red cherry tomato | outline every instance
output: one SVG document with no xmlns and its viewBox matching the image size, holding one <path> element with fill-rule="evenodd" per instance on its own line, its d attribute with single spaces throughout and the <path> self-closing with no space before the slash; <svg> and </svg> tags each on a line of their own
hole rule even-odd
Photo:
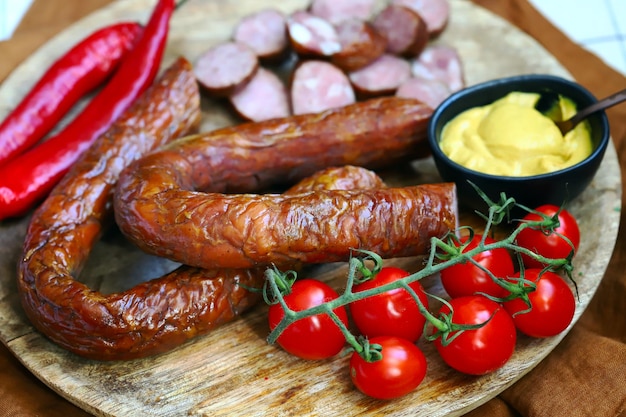
<svg viewBox="0 0 626 417">
<path fill-rule="evenodd" d="M 355 352 L 351 355 L 350 366 L 350 376 L 355 386 L 363 393 L 371 397 L 379 399 L 391 399 L 403 396 L 416 389 L 426 376 L 427 364 L 425 356 L 417 346 L 408 340 L 391 336 L 383 336 L 370 339 L 370 344 L 377 344 L 382 346 L 382 359 L 372 362 L 368 362 Z"/>
<path fill-rule="evenodd" d="M 453 311 L 452 322 L 458 324 L 469 325 L 485 323 L 481 328 L 470 330 L 465 330 L 446 345 L 442 343 L 441 337 L 437 338 L 434 343 L 442 359 L 451 367 L 466 374 L 479 375 L 490 373 L 502 367 L 510 358 L 514 352 L 516 340 L 516 329 L 511 317 L 501 305 L 481 295 L 459 297 L 449 301 Z M 440 309 L 440 314 L 448 314 L 451 310 L 445 305 Z M 455 336 L 454 332 L 450 336 Z"/>
<path fill-rule="evenodd" d="M 564 279 L 555 273 L 547 271 L 540 275 L 542 269 L 526 269 L 524 273 L 524 278 L 537 284 L 536 289 L 528 294 L 532 309 L 528 311 L 528 306 L 522 299 L 518 298 L 505 302 L 504 307 L 511 315 L 516 326 L 521 332 L 527 335 L 540 338 L 554 336 L 565 330 L 572 321 L 576 306 L 574 294 Z"/>
<path fill-rule="evenodd" d="M 335 322 L 327 314 L 320 314 L 298 320 L 287 327 L 277 339 L 277 343 L 286 351 L 300 358 L 314 360 L 332 357 L 341 351 L 345 344 L 345 337 Z M 303 279 L 295 282 L 292 287 L 291 292 L 284 297 L 287 306 L 294 311 L 301 311 L 338 298 L 337 292 L 323 282 L 313 279 Z M 284 316 L 284 310 L 280 304 L 274 304 L 269 307 L 268 318 L 271 331 L 277 326 Z M 333 310 L 346 326 L 348 322 L 347 313 L 344 306 Z"/>
<path fill-rule="evenodd" d="M 410 341 L 417 341 L 422 335 L 425 322 L 425 318 L 420 312 L 417 304 L 409 292 L 402 288 L 398 288 L 370 297 L 350 303 L 349 307 L 354 324 L 361 333 L 369 338 L 380 336 L 395 336 L 404 338 Z M 385 285 L 411 275 L 406 271 L 396 267 L 383 267 L 374 278 L 354 286 L 352 292 L 360 292 Z M 416 281 L 408 285 L 418 296 L 424 307 L 428 308 L 428 299 L 420 283 Z"/>
<path fill-rule="evenodd" d="M 479 292 L 487 294 L 495 297 L 504 297 L 508 295 L 508 291 L 493 281 L 489 274 L 477 266 L 469 262 L 462 263 L 453 265 L 441 271 L 440 275 L 442 284 L 447 293 L 453 298 L 464 296 L 473 295 Z M 511 257 L 507 250 L 503 248 L 486 250 L 473 257 L 474 260 L 485 268 L 493 273 L 495 277 L 503 279 L 514 274 L 515 271 L 513 262 Z M 464 252 L 474 249 L 478 246 L 483 236 L 477 233 L 463 251 Z M 497 242 L 489 237 L 485 237 L 485 244 L 491 244 Z M 460 239 L 462 244 L 466 242 L 470 237 L 466 236 Z"/>
<path fill-rule="evenodd" d="M 522 247 L 526 248 L 545 257 L 553 259 L 565 258 L 572 252 L 572 247 L 562 236 L 566 237 L 573 243 L 575 253 L 578 250 L 580 241 L 580 232 L 578 224 L 572 214 L 565 209 L 561 209 L 558 218 L 560 225 L 552 232 L 548 233 L 545 231 L 529 228 L 527 228 L 520 232 L 517 238 L 517 244 Z M 543 205 L 534 210 L 551 217 L 559 211 L 559 207 L 552 205 Z M 531 258 L 526 255 L 522 255 L 524 263 L 528 268 L 542 268 L 544 265 L 536 260 Z M 542 218 L 539 214 L 533 213 L 528 213 L 521 221 L 540 221 Z"/>
</svg>

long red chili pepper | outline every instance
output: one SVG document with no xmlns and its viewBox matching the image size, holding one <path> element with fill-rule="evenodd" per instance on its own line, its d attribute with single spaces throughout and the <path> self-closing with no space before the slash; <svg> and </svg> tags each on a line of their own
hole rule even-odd
<svg viewBox="0 0 626 417">
<path fill-rule="evenodd" d="M 175 6 L 175 0 L 159 0 L 141 37 L 110 80 L 75 119 L 68 124 L 61 132 L 15 159 L 0 167 L 0 220 L 24 214 L 35 204 L 45 197 L 75 161 L 110 125 L 153 81 L 158 71 L 169 31 L 169 22 Z"/>
<path fill-rule="evenodd" d="M 97 30 L 78 43 L 54 62 L 19 104 L 0 124 L 0 166 L 29 148 L 50 131 L 80 98 L 100 85 L 111 75 L 127 52 L 133 47 L 142 30 L 141 24 L 131 22 L 124 22 L 107 26 Z"/>
</svg>

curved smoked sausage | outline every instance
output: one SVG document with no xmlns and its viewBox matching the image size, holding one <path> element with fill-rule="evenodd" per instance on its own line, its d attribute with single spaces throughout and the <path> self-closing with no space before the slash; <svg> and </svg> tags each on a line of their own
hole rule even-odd
<svg viewBox="0 0 626 417">
<path fill-rule="evenodd" d="M 143 283 L 125 292 L 105 296 L 74 279 L 86 262 L 92 247 L 111 218 L 111 193 L 120 171 L 130 162 L 170 139 L 197 130 L 200 118 L 198 89 L 190 63 L 181 58 L 117 120 L 76 163 L 72 169 L 34 213 L 28 228 L 18 272 L 18 287 L 25 312 L 35 326 L 57 344 L 77 354 L 96 359 L 128 359 L 168 349 L 168 344 L 178 344 L 189 336 L 178 330 L 174 334 L 167 323 L 215 313 L 207 311 L 189 313 L 190 300 L 205 298 L 218 305 L 227 320 L 232 309 L 246 309 L 249 297 L 239 284 L 250 282 L 250 271 L 241 271 L 219 281 L 210 279 L 210 273 L 184 267 L 160 280 Z M 163 316 L 161 309 L 166 309 L 169 313 Z"/>
<path fill-rule="evenodd" d="M 19 269 L 18 287 L 26 314 L 36 327 L 58 345 L 81 356 L 101 360 L 118 360 L 139 358 L 167 351 L 234 318 L 257 302 L 259 295 L 247 289 L 262 286 L 265 268 L 247 269 L 202 269 L 183 266 L 162 277 L 139 284 L 129 290 L 107 295 L 91 289 L 74 279 L 85 263 L 92 248 L 111 216 L 111 191 L 120 171 L 132 160 L 174 137 L 189 133 L 197 129 L 199 120 L 199 95 L 190 64 L 181 59 L 165 72 L 162 78 L 87 152 L 35 213 L 29 226 Z M 325 171 L 290 189 L 293 194 L 321 188 L 354 187 L 381 187 L 380 178 L 361 168 L 347 167 Z"/>
<path fill-rule="evenodd" d="M 350 164 L 373 167 L 393 164 L 419 154 L 425 137 L 425 130 L 432 109 L 416 100 L 389 97 L 363 102 L 318 114 L 298 116 L 226 128 L 181 140 L 132 164 L 120 177 L 114 199 L 116 222 L 127 238 L 146 252 L 189 265 L 207 268 L 219 267 L 248 268 L 270 263 L 285 264 L 328 262 L 346 260 L 354 248 L 369 249 L 384 257 L 410 256 L 426 253 L 432 236 L 441 236 L 456 227 L 456 200 L 454 184 L 445 184 L 371 190 L 323 191 L 295 196 L 268 194 L 226 195 L 221 192 L 248 192 L 283 181 L 301 178 L 324 167 Z"/>
</svg>

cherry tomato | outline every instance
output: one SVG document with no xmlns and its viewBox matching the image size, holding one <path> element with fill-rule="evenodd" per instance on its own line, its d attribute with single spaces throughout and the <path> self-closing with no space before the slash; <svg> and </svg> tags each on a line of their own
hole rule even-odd
<svg viewBox="0 0 626 417">
<path fill-rule="evenodd" d="M 277 343 L 286 351 L 300 358 L 314 360 L 332 357 L 341 351 L 345 344 L 345 337 L 335 322 L 327 314 L 320 314 L 301 319 L 288 326 L 277 339 Z M 284 297 L 287 306 L 294 311 L 300 311 L 314 307 L 337 298 L 338 294 L 329 285 L 314 279 L 302 279 L 295 282 L 291 288 L 291 292 Z M 271 331 L 277 326 L 284 316 L 284 310 L 280 304 L 274 304 L 269 307 L 268 318 Z M 348 322 L 347 313 L 344 306 L 333 310 L 346 326 Z"/>
<path fill-rule="evenodd" d="M 561 235 L 565 236 L 573 243 L 575 253 L 578 250 L 580 241 L 580 232 L 578 224 L 572 214 L 565 209 L 561 209 L 558 218 L 560 225 L 552 232 L 548 232 L 535 229 L 527 228 L 520 232 L 517 238 L 517 244 L 522 247 L 526 248 L 545 257 L 553 259 L 565 258 L 572 252 L 572 247 Z M 549 216 L 553 216 L 559 211 L 559 207 L 552 205 L 542 205 L 534 210 Z M 528 268 L 540 268 L 544 265 L 536 260 L 531 258 L 526 255 L 522 255 L 524 263 Z M 542 219 L 541 215 L 534 213 L 528 213 L 522 220 L 538 221 Z"/>
<path fill-rule="evenodd" d="M 442 285 L 448 294 L 453 298 L 471 295 L 481 292 L 496 297 L 504 297 L 508 295 L 508 291 L 493 281 L 489 274 L 477 266 L 469 262 L 462 263 L 453 265 L 445 269 L 440 273 Z M 511 257 L 507 250 L 503 248 L 486 250 L 473 257 L 474 260 L 485 268 L 493 273 L 495 277 L 503 279 L 512 275 L 515 271 L 513 262 Z M 463 251 L 464 252 L 474 249 L 478 246 L 483 236 L 477 233 Z M 489 237 L 485 237 L 485 244 L 491 244 L 497 242 Z M 461 243 L 466 243 L 470 236 L 461 237 Z"/>
<path fill-rule="evenodd" d="M 402 288 L 398 288 L 370 297 L 350 303 L 349 307 L 354 324 L 361 333 L 369 338 L 380 336 L 395 336 L 404 338 L 410 341 L 417 341 L 422 335 L 425 322 L 425 318 L 420 312 L 417 304 L 409 292 Z M 381 286 L 398 280 L 410 275 L 408 271 L 395 267 L 383 267 L 374 278 L 354 286 L 353 292 L 360 292 Z M 409 285 L 421 300 L 423 306 L 428 308 L 428 299 L 420 283 L 416 281 Z"/>
<path fill-rule="evenodd" d="M 516 326 L 522 333 L 534 337 L 542 338 L 557 335 L 567 328 L 572 321 L 576 305 L 574 294 L 564 279 L 555 273 L 547 271 L 540 275 L 542 269 L 526 269 L 524 273 L 524 278 L 537 284 L 536 289 L 528 294 L 532 309 L 526 313 L 528 306 L 522 299 L 518 298 L 505 302 L 504 307 L 511 315 Z"/>
<path fill-rule="evenodd" d="M 470 330 L 465 330 L 447 344 L 443 344 L 441 336 L 434 340 L 435 345 L 442 359 L 451 367 L 466 374 L 479 375 L 490 373 L 502 367 L 510 358 L 514 352 L 516 341 L 516 329 L 512 318 L 501 305 L 481 295 L 472 295 L 449 300 L 453 310 L 452 322 L 458 324 L 469 325 L 485 323 L 481 328 Z M 440 314 L 448 314 L 451 310 L 445 305 L 440 309 Z M 452 332 L 449 337 L 456 336 Z"/>
<path fill-rule="evenodd" d="M 391 336 L 381 336 L 370 339 L 370 344 L 377 344 L 382 346 L 382 359 L 372 362 L 368 362 L 355 352 L 351 355 L 350 366 L 350 376 L 355 386 L 363 393 L 371 397 L 379 399 L 391 399 L 403 396 L 414 390 L 423 380 L 426 374 L 427 364 L 425 356 L 417 346 L 408 340 Z"/>
</svg>

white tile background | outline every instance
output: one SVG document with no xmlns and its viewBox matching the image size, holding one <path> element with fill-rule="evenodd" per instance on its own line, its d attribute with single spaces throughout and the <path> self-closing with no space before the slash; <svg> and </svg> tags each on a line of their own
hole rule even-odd
<svg viewBox="0 0 626 417">
<path fill-rule="evenodd" d="M 556 26 L 573 40 L 602 58 L 609 65 L 626 75 L 626 0 L 528 0 Z"/>
<path fill-rule="evenodd" d="M 572 39 L 599 56 L 608 64 L 626 75 L 626 0 L 528 0 L 556 26 Z M 0 40 L 9 38 L 23 15 L 31 4 L 32 0 L 0 0 Z"/>
<path fill-rule="evenodd" d="M 33 0 L 0 0 L 0 40 L 4 40 L 9 38 L 19 23 L 23 15 L 28 9 Z"/>
</svg>

